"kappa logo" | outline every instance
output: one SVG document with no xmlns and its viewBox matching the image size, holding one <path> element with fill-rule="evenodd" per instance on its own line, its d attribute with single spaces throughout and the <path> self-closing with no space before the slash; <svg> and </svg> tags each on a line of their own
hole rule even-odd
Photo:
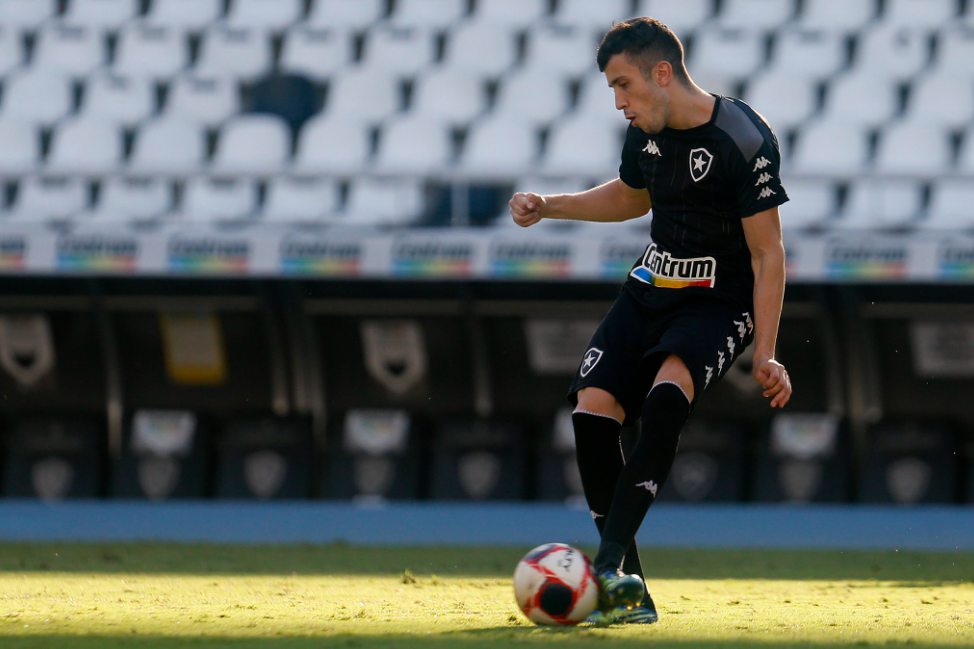
<svg viewBox="0 0 974 649">
<path fill-rule="evenodd" d="M 708 387 L 713 375 L 713 367 L 709 366 L 705 366 L 706 373 L 704 389 Z"/>
<path fill-rule="evenodd" d="M 741 340 L 743 342 L 747 330 L 746 325 L 744 321 L 734 321 L 734 323 L 738 329 L 738 333 Z"/>
<path fill-rule="evenodd" d="M 764 157 L 760 157 L 757 161 L 753 171 L 756 172 L 763 169 L 772 163 L 768 159 Z"/>
<path fill-rule="evenodd" d="M 721 373 L 725 362 L 725 356 L 723 351 L 718 351 L 718 362 L 717 371 L 718 377 Z"/>
<path fill-rule="evenodd" d="M 767 198 L 777 194 L 769 187 L 764 187 L 760 193 L 758 197 L 759 201 L 761 199 Z"/>
<path fill-rule="evenodd" d="M 733 358 L 736 347 L 734 340 L 732 336 L 727 336 L 727 344 L 729 352 L 729 356 Z"/>
<path fill-rule="evenodd" d="M 654 497 L 656 497 L 658 489 L 658 485 L 654 481 L 650 480 L 645 482 L 637 484 L 636 487 L 642 487 L 651 492 Z"/>
<path fill-rule="evenodd" d="M 601 514 L 597 513 L 593 510 L 590 510 L 590 514 L 593 520 L 597 520 L 599 518 L 604 518 L 606 514 Z"/>
<path fill-rule="evenodd" d="M 661 152 L 654 140 L 649 139 L 645 148 L 641 151 L 648 153 L 646 154 L 655 155 L 661 157 Z"/>
<path fill-rule="evenodd" d="M 741 314 L 745 318 L 747 329 L 749 333 L 753 331 L 753 323 L 749 312 L 745 312 Z"/>
<path fill-rule="evenodd" d="M 580 375 L 583 377 L 587 376 L 600 360 L 603 355 L 603 350 L 593 347 L 586 351 L 585 353 L 580 371 Z"/>
<path fill-rule="evenodd" d="M 691 176 L 694 182 L 698 182 L 706 176 L 712 165 L 713 155 L 704 148 L 691 149 L 689 162 L 690 166 Z"/>
<path fill-rule="evenodd" d="M 754 186 L 758 186 L 771 180 L 772 176 L 768 173 L 764 171 L 758 178 Z"/>
</svg>

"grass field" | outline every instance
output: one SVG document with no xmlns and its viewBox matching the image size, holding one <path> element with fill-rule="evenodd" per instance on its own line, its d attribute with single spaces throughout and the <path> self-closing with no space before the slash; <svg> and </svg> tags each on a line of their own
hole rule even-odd
<svg viewBox="0 0 974 649">
<path fill-rule="evenodd" d="M 44 544 L 0 546 L 0 648 L 215 647 L 278 649 L 325 647 L 506 647 L 510 646 L 700 648 L 881 646 L 974 647 L 974 554 L 654 550 L 643 553 L 651 566 L 650 584 L 662 615 L 659 624 L 640 628 L 538 628 L 525 621 L 512 601 L 510 574 L 526 548 L 453 548 L 365 549 L 345 546 L 281 547 Z"/>
</svg>

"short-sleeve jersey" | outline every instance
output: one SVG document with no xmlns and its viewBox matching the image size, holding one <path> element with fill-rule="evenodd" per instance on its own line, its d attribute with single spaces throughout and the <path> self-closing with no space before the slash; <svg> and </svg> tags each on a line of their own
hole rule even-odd
<svg viewBox="0 0 974 649">
<path fill-rule="evenodd" d="M 676 289 L 718 297 L 746 309 L 752 302 L 754 280 L 750 253 L 745 238 L 742 220 L 789 200 L 779 178 L 780 155 L 776 137 L 766 121 L 741 100 L 714 95 L 715 105 L 710 120 L 703 125 L 683 130 L 666 128 L 657 134 L 649 135 L 635 127 L 629 127 L 623 151 L 619 178 L 631 187 L 648 190 L 652 204 L 651 244 L 631 271 L 626 286 L 637 293 Z"/>
</svg>

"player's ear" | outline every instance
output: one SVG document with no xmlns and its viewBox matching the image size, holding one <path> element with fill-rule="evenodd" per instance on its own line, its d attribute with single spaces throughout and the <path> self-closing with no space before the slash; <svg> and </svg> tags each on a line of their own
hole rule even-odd
<svg viewBox="0 0 974 649">
<path fill-rule="evenodd" d="M 673 78 L 673 69 L 671 64 L 667 61 L 661 61 L 654 67 L 653 74 L 653 80 L 661 87 L 665 87 L 669 85 Z"/>
</svg>

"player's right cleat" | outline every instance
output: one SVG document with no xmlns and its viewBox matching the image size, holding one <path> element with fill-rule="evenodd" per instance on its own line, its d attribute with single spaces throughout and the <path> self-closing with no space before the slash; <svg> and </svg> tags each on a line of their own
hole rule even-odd
<svg viewBox="0 0 974 649">
<path fill-rule="evenodd" d="M 600 590 L 598 609 L 602 611 L 608 611 L 617 607 L 635 607 L 641 603 L 646 592 L 644 582 L 638 575 L 626 574 L 619 571 L 608 570 L 596 573 L 596 579 Z"/>
<path fill-rule="evenodd" d="M 645 604 L 641 604 L 634 607 L 621 606 L 605 611 L 596 609 L 586 618 L 585 623 L 596 626 L 606 626 L 622 624 L 652 624 L 658 621 L 658 615 L 654 607 Z"/>
</svg>

